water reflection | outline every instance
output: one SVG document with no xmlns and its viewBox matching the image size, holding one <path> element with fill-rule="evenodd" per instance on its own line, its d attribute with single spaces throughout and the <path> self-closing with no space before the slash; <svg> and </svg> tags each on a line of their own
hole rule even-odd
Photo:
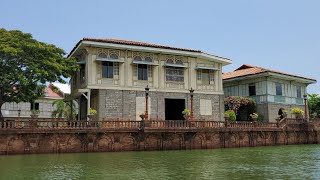
<svg viewBox="0 0 320 180">
<path fill-rule="evenodd" d="M 0 179 L 320 179 L 320 145 L 302 145 L 300 146 L 286 146 L 231 149 L 201 150 L 183 151 L 142 152 L 102 153 L 76 154 L 34 155 L 0 156 Z"/>
</svg>

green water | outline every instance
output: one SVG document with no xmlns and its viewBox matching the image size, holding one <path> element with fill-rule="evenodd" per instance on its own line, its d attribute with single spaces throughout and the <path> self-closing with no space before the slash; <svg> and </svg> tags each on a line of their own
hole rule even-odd
<svg viewBox="0 0 320 180">
<path fill-rule="evenodd" d="M 97 180 L 102 179 L 200 179 L 303 179 L 320 179 L 320 145 L 302 145 L 298 146 L 285 146 L 229 149 L 201 150 L 173 151 L 147 152 L 96 153 L 68 154 L 17 155 L 13 156 L 0 156 L 0 179 L 51 179 L 93 179 Z"/>
</svg>

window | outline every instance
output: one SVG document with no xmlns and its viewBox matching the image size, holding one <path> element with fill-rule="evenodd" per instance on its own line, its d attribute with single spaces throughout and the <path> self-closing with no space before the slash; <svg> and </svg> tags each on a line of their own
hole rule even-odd
<svg viewBox="0 0 320 180">
<path fill-rule="evenodd" d="M 83 65 L 80 65 L 80 81 L 81 83 L 85 82 L 85 65 L 81 64 Z"/>
<path fill-rule="evenodd" d="M 113 59 L 118 59 L 118 55 L 116 54 L 110 54 L 110 58 Z"/>
<path fill-rule="evenodd" d="M 276 83 L 276 95 L 278 95 L 282 96 L 282 84 L 278 83 Z"/>
<path fill-rule="evenodd" d="M 35 103 L 31 102 L 30 110 L 39 110 L 39 103 Z"/>
<path fill-rule="evenodd" d="M 182 68 L 171 67 L 167 67 L 166 70 L 166 81 L 171 81 L 184 82 L 184 69 Z"/>
<path fill-rule="evenodd" d="M 138 64 L 138 80 L 148 80 L 148 65 L 140 64 Z"/>
<path fill-rule="evenodd" d="M 113 78 L 114 72 L 113 74 L 114 64 L 113 62 L 102 62 L 102 78 Z"/>
<path fill-rule="evenodd" d="M 199 70 L 197 72 L 197 80 L 199 80 L 200 81 L 201 79 L 201 84 L 206 85 L 212 84 L 214 81 L 214 77 L 213 73 L 215 73 L 211 70 L 203 69 Z"/>
<path fill-rule="evenodd" d="M 297 86 L 297 97 L 300 98 L 302 97 L 301 89 L 303 89 L 299 86 Z"/>
<path fill-rule="evenodd" d="M 256 94 L 256 88 L 255 84 L 250 84 L 249 87 L 249 96 L 255 96 Z"/>
<path fill-rule="evenodd" d="M 135 56 L 134 59 L 134 61 L 142 61 L 142 58 L 139 56 Z"/>
<path fill-rule="evenodd" d="M 210 84 L 209 71 L 210 70 L 204 70 L 203 68 L 202 73 L 202 84 L 205 85 L 209 85 Z"/>
</svg>

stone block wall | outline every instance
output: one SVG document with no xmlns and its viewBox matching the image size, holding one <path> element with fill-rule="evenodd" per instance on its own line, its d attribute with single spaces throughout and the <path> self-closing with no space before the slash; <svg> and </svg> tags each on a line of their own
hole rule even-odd
<svg viewBox="0 0 320 180">
<path fill-rule="evenodd" d="M 99 90 L 98 97 L 98 103 L 97 107 L 99 119 L 106 118 L 108 119 L 113 118 L 121 118 L 133 120 L 136 120 L 136 97 L 145 97 L 145 91 L 115 90 Z M 222 121 L 224 120 L 224 114 L 223 95 L 198 94 L 194 93 L 194 116 L 196 119 L 200 119 Z M 165 119 L 165 98 L 178 99 L 185 99 L 186 108 L 190 109 L 190 97 L 189 93 L 158 92 L 152 90 L 149 94 L 151 106 L 150 107 L 150 119 Z M 200 99 L 210 100 L 212 109 L 210 115 L 200 115 Z"/>
<path fill-rule="evenodd" d="M 13 154 L 57 153 L 92 152 L 125 151 L 139 151 L 162 150 L 175 150 L 198 149 L 228 148 L 239 147 L 271 146 L 276 145 L 301 144 L 312 144 L 320 142 L 319 135 L 320 132 L 312 131 L 239 131 L 228 132 L 230 131 L 211 131 L 209 132 L 178 132 L 174 133 L 156 132 L 152 132 L 148 133 L 144 132 L 98 132 L 76 133 L 72 132 L 58 133 L 48 133 L 0 134 L 0 155 Z"/>
</svg>

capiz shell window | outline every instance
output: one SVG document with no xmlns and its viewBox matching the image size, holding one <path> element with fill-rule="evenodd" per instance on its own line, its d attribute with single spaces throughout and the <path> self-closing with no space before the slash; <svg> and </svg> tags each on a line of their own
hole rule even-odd
<svg viewBox="0 0 320 180">
<path fill-rule="evenodd" d="M 170 81 L 183 82 L 184 80 L 184 70 L 183 68 L 171 67 L 166 67 L 166 81 Z"/>
</svg>

